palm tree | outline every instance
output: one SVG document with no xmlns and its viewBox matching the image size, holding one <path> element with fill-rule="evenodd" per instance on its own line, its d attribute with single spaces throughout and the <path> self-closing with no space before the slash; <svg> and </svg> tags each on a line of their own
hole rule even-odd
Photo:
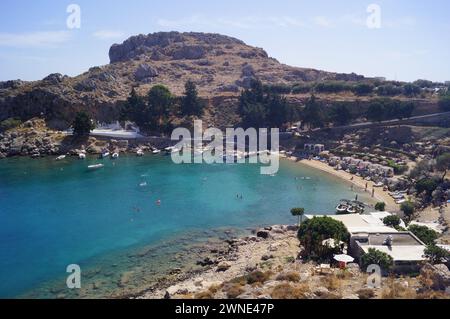
<svg viewBox="0 0 450 319">
<path fill-rule="evenodd" d="M 291 212 L 292 216 L 297 216 L 298 218 L 298 225 L 299 227 L 302 221 L 302 218 L 305 212 L 305 209 L 303 208 L 294 208 L 290 210 L 292 211 Z"/>
</svg>

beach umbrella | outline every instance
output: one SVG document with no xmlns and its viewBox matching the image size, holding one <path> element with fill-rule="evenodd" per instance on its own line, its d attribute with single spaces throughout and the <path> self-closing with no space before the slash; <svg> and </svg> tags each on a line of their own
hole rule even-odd
<svg viewBox="0 0 450 319">
<path fill-rule="evenodd" d="M 342 254 L 340 255 L 336 255 L 334 256 L 334 260 L 339 261 L 337 262 L 350 263 L 354 261 L 354 258 L 348 255 Z"/>
</svg>

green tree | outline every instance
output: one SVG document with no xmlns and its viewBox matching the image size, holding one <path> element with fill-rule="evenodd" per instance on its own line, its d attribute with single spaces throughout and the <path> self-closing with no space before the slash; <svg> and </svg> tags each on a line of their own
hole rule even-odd
<svg viewBox="0 0 450 319">
<path fill-rule="evenodd" d="M 302 218 L 305 212 L 305 209 L 303 208 L 294 208 L 290 210 L 292 211 L 291 212 L 292 216 L 297 216 L 298 218 L 298 225 L 302 224 L 301 223 Z"/>
<path fill-rule="evenodd" d="M 438 237 L 438 233 L 432 230 L 425 226 L 414 225 L 410 225 L 408 228 L 409 232 L 410 231 L 415 235 L 423 242 L 428 245 L 434 244 Z"/>
<path fill-rule="evenodd" d="M 95 126 L 92 120 L 86 112 L 78 112 L 75 117 L 75 119 L 73 123 L 73 134 L 78 137 L 88 136 L 90 133 L 95 127 Z"/>
<path fill-rule="evenodd" d="M 385 253 L 373 248 L 369 248 L 368 253 L 365 253 L 361 258 L 361 262 L 363 269 L 368 269 L 366 268 L 370 265 L 378 265 L 383 271 L 388 272 L 390 271 L 394 263 L 393 258 L 389 255 Z"/>
<path fill-rule="evenodd" d="M 401 210 L 408 219 L 410 220 L 413 216 L 415 212 L 415 208 L 413 203 L 409 201 L 402 203 L 400 208 Z"/>
<path fill-rule="evenodd" d="M 321 260 L 331 259 L 335 253 L 339 253 L 339 248 L 330 248 L 323 244 L 324 240 L 333 239 L 337 242 L 348 242 L 349 238 L 349 234 L 344 224 L 329 217 L 315 217 L 301 224 L 298 233 L 298 237 L 304 249 L 303 253 L 306 258 Z"/>
<path fill-rule="evenodd" d="M 384 118 L 384 110 L 383 106 L 380 102 L 376 101 L 370 104 L 368 109 L 367 112 L 367 118 L 371 121 L 381 122 Z"/>
<path fill-rule="evenodd" d="M 358 95 L 367 95 L 372 93 L 374 89 L 374 86 L 370 84 L 361 83 L 363 84 L 361 84 L 356 85 L 353 89 L 354 93 Z"/>
<path fill-rule="evenodd" d="M 310 128 L 314 128 L 323 127 L 325 122 L 324 115 L 321 104 L 319 103 L 314 95 L 312 95 L 309 100 L 308 100 L 302 113 L 303 118 L 303 122 L 310 124 Z"/>
<path fill-rule="evenodd" d="M 168 123 L 168 120 L 172 110 L 173 102 L 173 97 L 170 91 L 166 86 L 160 85 L 156 85 L 151 88 L 148 94 L 147 99 L 147 107 L 145 117 L 147 125 L 150 129 L 161 131 L 161 130 L 165 130 Z"/>
<path fill-rule="evenodd" d="M 415 187 L 418 193 L 420 194 L 425 192 L 429 197 L 438 186 L 438 184 L 434 179 L 430 178 L 425 178 L 420 180 L 415 184 Z"/>
<path fill-rule="evenodd" d="M 188 116 L 202 116 L 204 111 L 204 104 L 199 98 L 197 89 L 195 83 L 189 80 L 185 84 L 185 92 L 182 98 L 181 107 L 181 111 L 183 115 Z"/>
<path fill-rule="evenodd" d="M 442 111 L 446 112 L 450 111 L 450 94 L 449 94 L 442 96 L 439 101 L 439 106 Z"/>
<path fill-rule="evenodd" d="M 386 226 L 396 228 L 396 229 L 400 226 L 401 220 L 397 215 L 390 215 L 392 216 L 388 216 L 383 219 L 383 222 Z"/>
<path fill-rule="evenodd" d="M 122 108 L 121 112 L 120 117 L 123 122 L 128 120 L 136 123 L 138 126 L 143 128 L 145 125 L 145 114 L 147 105 L 145 99 L 137 94 L 137 93 L 134 87 L 128 96 L 127 100 Z"/>
<path fill-rule="evenodd" d="M 434 244 L 429 244 L 426 248 L 424 252 L 426 258 L 433 264 L 439 264 L 444 263 L 450 259 L 450 253 L 446 250 Z"/>
<path fill-rule="evenodd" d="M 347 105 L 342 103 L 338 103 L 332 110 L 331 113 L 332 120 L 337 124 L 342 126 L 346 125 L 350 123 L 352 119 L 352 115 Z"/>
<path fill-rule="evenodd" d="M 440 171 L 444 172 L 442 179 L 443 180 L 444 180 L 448 170 L 450 169 L 450 153 L 445 153 L 437 157 L 436 162 L 436 168 Z"/>
<path fill-rule="evenodd" d="M 379 211 L 384 212 L 386 207 L 386 203 L 382 202 L 378 202 L 375 206 L 375 210 Z"/>
</svg>

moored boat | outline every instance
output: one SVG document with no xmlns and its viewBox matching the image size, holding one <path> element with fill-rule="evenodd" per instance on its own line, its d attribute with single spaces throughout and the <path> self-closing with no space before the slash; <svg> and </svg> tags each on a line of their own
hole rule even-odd
<svg viewBox="0 0 450 319">
<path fill-rule="evenodd" d="M 96 165 L 92 165 L 88 166 L 88 169 L 91 170 L 95 170 L 103 168 L 105 166 L 102 164 L 94 164 Z"/>
<path fill-rule="evenodd" d="M 111 159 L 118 159 L 119 158 L 119 154 L 117 153 L 113 153 L 111 157 L 113 158 Z"/>
<path fill-rule="evenodd" d="M 55 159 L 58 161 L 62 160 L 66 158 L 66 155 L 62 155 L 60 156 L 59 156 Z"/>
</svg>

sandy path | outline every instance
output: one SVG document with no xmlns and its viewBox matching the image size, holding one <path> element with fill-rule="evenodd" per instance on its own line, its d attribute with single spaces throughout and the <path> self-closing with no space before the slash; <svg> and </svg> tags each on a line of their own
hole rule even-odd
<svg viewBox="0 0 450 319">
<path fill-rule="evenodd" d="M 361 189 L 365 189 L 367 183 L 368 185 L 367 192 L 371 195 L 372 189 L 376 189 L 375 190 L 374 198 L 378 201 L 386 203 L 386 210 L 391 211 L 399 211 L 400 207 L 390 195 L 381 188 L 374 188 L 374 182 L 367 182 L 363 178 L 353 175 L 342 170 L 337 171 L 331 167 L 327 164 L 316 160 L 299 160 L 294 157 L 289 158 L 289 159 L 310 167 L 316 169 L 326 172 L 342 179 L 353 184 Z M 353 177 L 353 180 L 350 179 Z"/>
</svg>

